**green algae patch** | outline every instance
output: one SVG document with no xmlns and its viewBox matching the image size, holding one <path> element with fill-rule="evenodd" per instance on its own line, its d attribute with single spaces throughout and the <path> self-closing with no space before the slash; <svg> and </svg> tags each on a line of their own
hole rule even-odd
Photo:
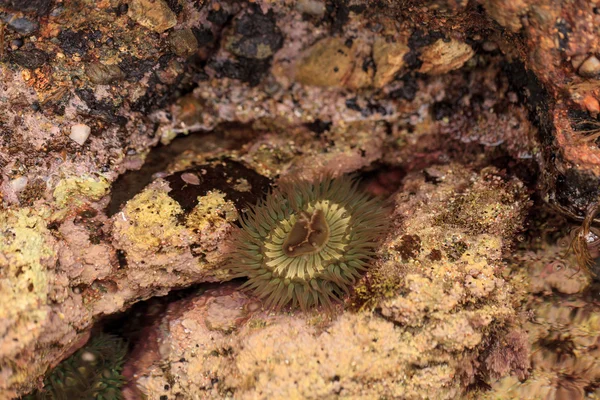
<svg viewBox="0 0 600 400">
<path fill-rule="evenodd" d="M 45 220 L 49 215 L 46 209 L 34 210 L 27 208 L 16 210 L 8 210 L 0 212 L 0 265 L 2 266 L 0 278 L 0 303 L 6 306 L 0 308 L 0 334 L 3 338 L 0 342 L 0 354 L 8 359 L 12 370 L 17 371 L 27 366 L 19 366 L 14 356 L 21 350 L 37 340 L 47 319 L 49 310 L 47 305 L 49 289 L 52 279 L 45 265 L 52 264 L 55 253 L 51 236 L 46 226 Z M 16 373 L 10 378 L 16 380 L 28 378 L 26 375 Z M 4 364 L 4 360 L 0 359 L 0 365 Z"/>
<path fill-rule="evenodd" d="M 79 177 L 69 177 L 62 180 L 57 184 L 54 190 L 53 195 L 57 205 L 61 209 L 70 204 L 80 204 L 84 199 L 93 200 L 98 200 L 107 194 L 110 184 L 108 180 L 102 176 L 94 177 L 87 175 Z"/>
</svg>

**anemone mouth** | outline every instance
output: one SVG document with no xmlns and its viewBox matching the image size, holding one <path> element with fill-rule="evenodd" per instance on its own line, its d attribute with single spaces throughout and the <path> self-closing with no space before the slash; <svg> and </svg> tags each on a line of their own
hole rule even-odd
<svg viewBox="0 0 600 400">
<path fill-rule="evenodd" d="M 332 302 L 340 299 L 366 268 L 373 255 L 377 239 L 383 235 L 387 227 L 386 212 L 380 201 L 357 189 L 356 181 L 348 177 L 336 178 L 325 178 L 315 182 L 298 181 L 281 185 L 262 202 L 250 210 L 242 221 L 242 228 L 235 237 L 235 250 L 230 258 L 229 266 L 236 276 L 249 278 L 244 287 L 252 290 L 270 306 L 281 307 L 291 303 L 304 309 L 321 304 L 330 307 Z"/>
<path fill-rule="evenodd" d="M 281 249 L 286 256 L 294 258 L 308 254 L 318 254 L 327 246 L 331 237 L 326 212 L 321 209 L 315 209 L 310 213 L 306 211 L 301 211 L 295 221 L 286 221 L 283 232 L 287 234 L 285 238 L 279 236 L 270 238 L 275 242 L 283 244 Z M 283 243 L 280 242 L 283 238 Z"/>
</svg>

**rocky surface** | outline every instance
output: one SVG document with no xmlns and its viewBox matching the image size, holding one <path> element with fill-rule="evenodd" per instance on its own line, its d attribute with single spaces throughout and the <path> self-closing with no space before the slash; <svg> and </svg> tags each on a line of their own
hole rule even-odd
<svg viewBox="0 0 600 400">
<path fill-rule="evenodd" d="M 173 304 L 163 319 L 175 328 L 184 314 L 197 331 L 173 335 L 173 349 L 154 356 L 134 354 L 131 359 L 150 357 L 137 371 L 139 390 L 223 397 L 233 393 L 259 397 L 275 393 L 309 393 L 307 387 L 289 384 L 296 377 L 318 393 L 418 397 L 433 390 L 447 398 L 484 383 L 494 392 L 519 393 L 552 381 L 555 398 L 592 392 L 598 381 L 594 368 L 582 370 L 594 356 L 594 301 L 584 295 L 593 281 L 585 269 L 572 277 L 547 272 L 544 261 L 512 260 L 531 269 L 531 286 L 525 285 L 503 267 L 536 187 L 542 198 L 576 220 L 582 220 L 598 200 L 598 9 L 591 2 L 525 1 L 317 1 L 86 0 L 77 2 L 0 0 L 0 100 L 8 106 L 0 108 L 0 303 L 11 306 L 0 307 L 0 391 L 10 398 L 42 385 L 44 373 L 83 345 L 95 323 L 140 301 L 195 284 L 229 280 L 221 264 L 238 217 L 281 177 L 313 178 L 323 173 L 363 173 L 368 190 L 395 199 L 396 234 L 381 248 L 381 258 L 347 301 L 346 309 L 317 322 L 309 315 L 269 314 L 231 284 L 199 297 Z M 174 360 L 188 340 L 201 343 L 214 332 L 232 351 L 206 363 L 174 362 L 168 367 L 198 380 L 176 382 L 151 366 L 155 360 Z M 578 380 L 565 380 L 549 362 L 557 351 L 526 361 L 525 335 L 532 351 L 563 330 L 586 338 L 569 344 L 585 361 L 566 361 Z M 332 346 L 326 351 L 319 348 L 348 336 L 347 346 L 365 343 L 377 361 L 390 354 L 380 370 L 358 369 L 364 353 L 349 370 L 326 369 L 342 357 L 359 357 Z M 284 363 L 287 344 L 309 365 L 315 361 L 329 381 L 318 381 L 297 362 Z M 273 358 L 252 366 L 258 349 L 279 329 L 289 338 L 272 347 Z M 519 315 L 520 306 L 537 313 L 545 332 L 534 332 Z M 416 338 L 438 342 L 438 348 L 423 348 L 421 361 L 406 349 Z M 578 298 L 565 306 L 549 295 L 557 291 Z M 554 321 L 565 309 L 577 308 L 568 320 Z M 355 382 L 363 379 L 374 387 L 369 394 Z M 144 165 L 145 173 L 117 178 Z M 428 296 L 443 296 L 443 302 L 428 303 Z M 277 375 L 281 386 L 263 380 Z M 506 360 L 496 355 L 508 346 Z M 162 161 L 152 155 L 164 149 Z M 528 292 L 543 293 L 533 301 Z M 252 320 L 269 321 L 254 327 Z"/>
<path fill-rule="evenodd" d="M 569 238 L 562 237 L 556 244 L 542 240 L 535 247 L 536 251 L 527 250 L 517 253 L 513 261 L 513 273 L 522 274 L 523 270 L 517 270 L 516 266 L 525 266 L 528 273 L 527 280 L 529 295 L 521 310 L 524 346 L 529 350 L 531 366 L 527 380 L 517 374 L 510 374 L 494 381 L 490 391 L 473 394 L 473 398 L 532 399 L 540 398 L 563 399 L 596 399 L 600 394 L 597 389 L 600 372 L 597 349 L 600 338 L 600 322 L 598 318 L 598 282 L 591 282 L 588 275 L 582 270 L 573 256 L 565 257 L 564 250 Z M 506 356 L 498 354 L 487 360 L 501 365 L 506 363 Z"/>
<path fill-rule="evenodd" d="M 474 381 L 479 366 L 478 359 L 492 338 L 499 337 L 517 318 L 516 309 L 521 299 L 521 284 L 502 277 L 502 251 L 521 224 L 528 204 L 522 184 L 514 180 L 507 182 L 492 169 L 478 175 L 456 164 L 428 172 L 437 176 L 439 183 L 427 183 L 423 172 L 407 176 L 404 181 L 404 190 L 395 196 L 394 229 L 380 252 L 380 260 L 356 287 L 346 306 L 359 311 L 347 313 L 340 307 L 328 314 L 320 312 L 273 312 L 263 309 L 260 302 L 236 290 L 236 285 L 226 285 L 169 305 L 163 316 L 144 332 L 140 347 L 129 360 L 125 368 L 131 381 L 125 391 L 127 399 L 141 396 L 177 398 L 324 398 L 347 397 L 436 398 L 453 399 L 463 394 L 464 388 Z M 504 370 L 489 369 L 501 375 L 513 370 L 527 372 L 527 346 L 516 349 L 516 361 Z M 461 211 L 458 217 L 445 205 L 456 202 Z M 487 204 L 476 200 L 485 197 Z"/>
</svg>

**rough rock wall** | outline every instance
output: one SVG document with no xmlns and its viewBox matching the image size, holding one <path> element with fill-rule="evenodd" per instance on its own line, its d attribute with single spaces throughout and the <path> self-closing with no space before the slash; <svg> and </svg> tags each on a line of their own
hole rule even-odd
<svg viewBox="0 0 600 400">
<path fill-rule="evenodd" d="M 35 387 L 47 369 L 81 346 L 95 319 L 122 310 L 137 301 L 197 282 L 227 280 L 227 272 L 219 268 L 226 244 L 242 200 L 253 203 L 270 181 L 284 174 L 310 178 L 324 171 L 351 172 L 381 164 L 400 170 L 378 189 L 389 194 L 399 188 L 399 176 L 454 159 L 476 168 L 496 162 L 525 181 L 535 179 L 535 163 L 541 164 L 549 199 L 579 218 L 597 197 L 595 126 L 598 109 L 595 65 L 597 13 L 593 3 L 563 5 L 559 2 L 448 2 L 302 1 L 265 2 L 115 0 L 59 2 L 41 0 L 26 3 L 1 1 L 0 98 L 5 105 L 0 111 L 0 191 L 2 197 L 0 251 L 0 301 L 12 305 L 1 310 L 0 387 L 9 396 Z M 213 129 L 217 132 L 193 158 L 182 158 L 170 177 L 162 176 L 125 204 L 107 208 L 118 175 L 140 167 L 154 145 L 171 142 L 177 135 L 193 131 L 196 136 Z M 517 217 L 507 219 L 506 233 L 520 223 Z M 203 170 L 214 174 L 214 180 L 202 180 Z M 220 179 L 224 173 L 234 174 L 234 180 Z"/>
<path fill-rule="evenodd" d="M 236 290 L 237 285 L 226 285 L 169 305 L 163 316 L 145 330 L 125 369 L 131 381 L 125 391 L 127 398 L 139 398 L 140 393 L 151 398 L 224 398 L 228 396 L 243 399 L 301 398 L 310 399 L 363 397 L 367 398 L 454 399 L 462 395 L 466 387 L 474 382 L 480 368 L 478 359 L 495 336 L 500 336 L 517 318 L 516 309 L 521 299 L 521 283 L 503 277 L 502 253 L 522 222 L 528 202 L 523 185 L 517 180 L 505 180 L 492 168 L 476 174 L 456 164 L 429 170 L 440 181 L 428 183 L 421 171 L 404 179 L 406 192 L 396 195 L 394 218 L 397 224 L 382 247 L 379 261 L 355 287 L 355 292 L 347 301 L 346 308 L 361 310 L 346 313 L 339 307 L 327 314 L 321 311 L 280 313 L 262 309 L 259 301 Z M 515 349 L 517 360 L 507 368 L 527 373 L 528 347 Z M 449 204 L 461 209 L 458 219 Z"/>
</svg>

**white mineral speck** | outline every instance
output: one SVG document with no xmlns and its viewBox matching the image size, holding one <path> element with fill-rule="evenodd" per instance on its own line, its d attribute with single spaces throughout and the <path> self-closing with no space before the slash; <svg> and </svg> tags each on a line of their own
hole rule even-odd
<svg viewBox="0 0 600 400">
<path fill-rule="evenodd" d="M 71 134 L 69 135 L 70 139 L 71 139 L 80 145 L 83 145 L 89 136 L 91 132 L 91 128 L 84 124 L 76 124 L 71 127 Z"/>
<path fill-rule="evenodd" d="M 10 181 L 11 186 L 14 191 L 15 192 L 19 192 L 23 190 L 27 185 L 28 181 L 27 177 L 22 176 L 14 179 Z"/>
</svg>

